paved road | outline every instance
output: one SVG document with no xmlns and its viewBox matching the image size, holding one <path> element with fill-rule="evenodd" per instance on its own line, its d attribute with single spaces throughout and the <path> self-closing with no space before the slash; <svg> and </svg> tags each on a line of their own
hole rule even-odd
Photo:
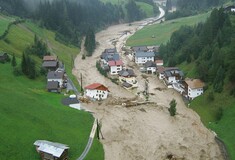
<svg viewBox="0 0 235 160">
<path fill-rule="evenodd" d="M 97 126 L 97 121 L 96 118 L 93 124 L 93 125 L 89 138 L 87 145 L 85 149 L 81 155 L 77 160 L 83 160 L 85 158 L 89 151 L 92 145 L 94 137 L 96 132 Z"/>
<path fill-rule="evenodd" d="M 69 90 L 73 90 L 77 96 L 78 94 L 79 96 L 79 93 L 73 82 L 71 81 L 69 77 L 68 76 L 68 80 L 67 89 Z"/>
</svg>

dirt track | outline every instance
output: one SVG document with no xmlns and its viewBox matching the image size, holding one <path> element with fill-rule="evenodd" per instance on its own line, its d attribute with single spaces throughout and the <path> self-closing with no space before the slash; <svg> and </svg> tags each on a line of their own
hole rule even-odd
<svg viewBox="0 0 235 160">
<path fill-rule="evenodd" d="M 173 154 L 178 159 L 198 160 L 213 159 L 222 159 L 219 149 L 214 139 L 214 135 L 205 127 L 201 123 L 200 118 L 195 112 L 185 106 L 180 95 L 172 89 L 163 89 L 166 87 L 156 77 L 152 76 L 148 78 L 150 85 L 150 101 L 156 102 L 156 104 L 127 108 L 120 105 L 110 105 L 110 100 L 118 98 L 134 98 L 136 95 L 122 88 L 99 74 L 95 66 L 96 62 L 99 58 L 100 55 L 105 48 L 113 48 L 112 41 L 117 40 L 116 48 L 120 53 L 120 48 L 125 42 L 129 35 L 122 35 L 122 32 L 128 30 L 134 33 L 141 23 L 141 22 L 131 24 L 131 26 L 124 24 L 112 26 L 96 34 L 96 39 L 99 44 L 92 57 L 88 57 L 84 60 L 82 60 L 82 54 L 79 54 L 75 61 L 75 68 L 73 71 L 74 74 L 79 80 L 82 73 L 83 77 L 83 86 L 96 82 L 102 83 L 110 89 L 112 96 L 101 104 L 96 103 L 88 104 L 89 105 L 83 104 L 84 107 L 94 112 L 94 116 L 102 121 L 102 131 L 105 139 L 101 141 L 104 147 L 105 153 L 105 159 L 110 160 L 157 160 L 166 159 L 167 155 Z M 170 117 L 168 110 L 169 102 L 174 98 L 177 102 L 177 115 L 174 117 Z M 140 85 L 139 91 L 143 90 L 143 84 L 144 82 L 140 75 L 138 78 Z M 129 62 L 129 60 L 122 56 L 125 63 Z M 162 92 L 156 89 L 156 88 L 163 88 Z M 82 53 L 85 51 L 82 48 Z"/>
</svg>

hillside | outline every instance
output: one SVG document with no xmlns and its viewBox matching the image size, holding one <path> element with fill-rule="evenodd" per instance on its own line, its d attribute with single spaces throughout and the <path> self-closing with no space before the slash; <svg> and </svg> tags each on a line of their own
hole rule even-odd
<svg viewBox="0 0 235 160">
<path fill-rule="evenodd" d="M 137 7 L 138 5 L 140 9 L 145 13 L 147 17 L 153 17 L 154 15 L 154 11 L 153 6 L 145 2 L 136 0 L 135 3 L 136 1 Z M 102 2 L 107 3 L 111 3 L 115 5 L 121 5 L 123 9 L 125 14 L 127 13 L 127 11 L 125 7 L 125 5 L 126 5 L 128 1 L 126 0 L 101 0 Z"/>
<path fill-rule="evenodd" d="M 82 111 L 75 110 L 61 104 L 61 100 L 64 96 L 57 94 L 49 93 L 45 90 L 46 82 L 45 77 L 39 77 L 33 81 L 23 76 L 13 76 L 13 69 L 9 63 L 4 64 L 0 63 L 0 87 L 1 91 L 0 98 L 1 103 L 0 108 L 0 123 L 1 147 L 0 159 L 26 159 L 35 160 L 39 159 L 39 155 L 37 153 L 33 144 L 35 140 L 42 139 L 59 142 L 69 145 L 69 159 L 77 159 L 81 154 L 86 145 L 94 119 L 90 114 Z M 5 51 L 11 55 L 14 54 L 17 58 L 17 64 L 20 65 L 21 58 L 23 50 L 29 45 L 33 43 L 34 37 L 35 34 L 41 38 L 46 42 L 51 53 L 58 55 L 59 59 L 64 62 L 68 75 L 72 76 L 73 59 L 79 52 L 79 48 L 72 46 L 67 46 L 54 40 L 55 36 L 55 33 L 39 27 L 30 21 L 25 21 L 27 22 L 16 25 L 12 25 L 7 36 L 2 40 L 0 40 L 0 51 Z M 87 157 L 87 159 L 103 159 L 104 155 L 102 146 L 96 139 L 93 144 L 92 148 Z M 34 57 L 38 67 L 41 65 L 42 60 L 37 57 Z M 6 23 L 0 17 L 0 24 Z M 13 18 L 9 17 L 10 21 Z M 74 77 L 74 82 L 77 82 Z"/>
<path fill-rule="evenodd" d="M 184 25 L 189 25 L 191 26 L 195 25 L 200 22 L 204 22 L 206 20 L 209 15 L 209 13 L 206 13 L 202 14 L 185 18 L 180 18 L 168 21 L 166 21 L 160 24 L 151 25 L 144 28 L 138 31 L 132 36 L 127 40 L 127 46 L 149 45 L 161 45 L 159 44 L 165 43 L 169 40 L 173 32 L 179 29 L 179 28 Z"/>
<path fill-rule="evenodd" d="M 178 20 L 169 21 L 159 24 L 147 27 L 138 32 L 126 42 L 131 46 L 140 45 L 159 45 L 163 43 L 159 50 L 166 66 L 177 66 L 184 71 L 186 77 L 202 79 L 207 85 L 205 93 L 192 101 L 191 101 L 189 106 L 199 114 L 204 125 L 216 132 L 226 145 L 231 159 L 235 159 L 235 140 L 233 136 L 235 131 L 234 128 L 235 121 L 234 114 L 235 110 L 234 87 L 234 54 L 234 47 L 235 37 L 234 33 L 235 27 L 235 19 L 234 15 L 225 13 L 222 8 L 220 9 L 216 9 L 211 12 L 211 15 L 207 14 L 201 17 L 204 22 L 196 25 L 198 21 L 194 19 L 190 22 L 189 18 L 182 18 L 180 22 L 189 20 L 184 25 L 180 25 L 174 29 L 172 28 L 177 21 Z M 157 38 L 149 38 L 153 35 Z"/>
</svg>

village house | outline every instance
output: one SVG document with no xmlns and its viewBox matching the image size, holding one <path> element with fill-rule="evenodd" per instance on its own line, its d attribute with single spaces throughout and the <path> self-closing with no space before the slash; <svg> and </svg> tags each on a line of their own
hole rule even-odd
<svg viewBox="0 0 235 160">
<path fill-rule="evenodd" d="M 203 94 L 204 90 L 203 88 L 205 85 L 206 84 L 199 79 L 192 79 L 186 78 L 184 82 L 183 81 L 184 89 L 185 89 L 184 96 L 190 100 L 192 100 L 197 97 Z"/>
<path fill-rule="evenodd" d="M 144 67 L 147 73 L 151 73 L 152 74 L 156 73 L 157 68 L 156 63 L 155 63 L 152 61 L 147 61 L 144 65 Z"/>
<path fill-rule="evenodd" d="M 69 147 L 67 145 L 53 142 L 48 141 L 44 140 L 38 140 L 34 142 L 34 144 L 36 147 L 37 152 L 40 154 L 42 160 L 68 160 L 68 151 Z"/>
<path fill-rule="evenodd" d="M 136 52 L 134 53 L 139 52 L 146 52 L 150 49 L 147 48 L 147 46 L 135 46 L 131 47 L 132 52 Z"/>
<path fill-rule="evenodd" d="M 158 78 L 161 80 L 165 79 L 164 78 L 164 74 L 165 68 L 162 66 L 157 66 L 157 70 Z"/>
<path fill-rule="evenodd" d="M 164 65 L 164 61 L 159 59 L 155 61 L 156 65 L 159 66 L 163 66 Z"/>
<path fill-rule="evenodd" d="M 109 92 L 108 88 L 103 85 L 99 83 L 94 83 L 85 87 L 85 95 L 90 98 L 94 99 L 99 100 L 107 99 Z"/>
<path fill-rule="evenodd" d="M 171 67 L 173 68 L 165 68 L 164 75 L 164 81 L 166 85 L 173 85 L 171 84 L 177 83 L 183 80 L 184 75 L 183 72 L 176 67 Z"/>
<path fill-rule="evenodd" d="M 108 62 L 111 61 L 116 61 L 120 60 L 120 58 L 119 54 L 115 52 L 111 52 L 110 50 L 110 52 L 106 51 L 107 52 L 103 52 L 100 57 L 101 59 L 100 63 L 102 68 L 107 71 L 109 70 L 109 66 Z"/>
<path fill-rule="evenodd" d="M 47 76 L 47 80 L 48 82 L 53 81 L 59 82 L 59 86 L 62 87 L 64 82 L 65 77 L 64 72 L 65 71 L 51 71 L 49 72 L 48 72 Z"/>
<path fill-rule="evenodd" d="M 10 60 L 8 54 L 5 52 L 1 53 L 0 54 L 0 62 L 5 62 Z"/>
<path fill-rule="evenodd" d="M 119 71 L 121 71 L 123 67 L 123 64 L 122 60 L 118 60 L 116 61 L 110 61 L 109 60 L 108 65 L 110 69 L 110 74 L 113 75 L 117 75 Z"/>
<path fill-rule="evenodd" d="M 59 66 L 59 62 L 57 56 L 44 56 L 43 58 L 43 62 L 42 67 L 45 68 L 50 71 L 55 71 Z"/>
<path fill-rule="evenodd" d="M 154 52 L 137 52 L 135 55 L 135 63 L 139 65 L 142 65 L 148 61 L 153 61 L 154 63 L 154 59 L 155 55 Z"/>
<path fill-rule="evenodd" d="M 60 85 L 58 81 L 47 81 L 47 88 L 48 92 L 50 92 L 59 93 L 60 91 Z"/>
<path fill-rule="evenodd" d="M 119 80 L 125 88 L 130 88 L 137 87 L 138 83 L 137 84 L 136 76 L 133 70 L 131 69 L 125 69 L 121 70 L 118 74 L 119 76 Z"/>
<path fill-rule="evenodd" d="M 231 6 L 224 7 L 224 10 L 227 12 L 235 12 L 235 6 L 233 5 L 229 5 Z"/>
<path fill-rule="evenodd" d="M 108 48 L 110 49 L 105 49 L 103 53 L 117 53 L 117 52 L 116 48 Z"/>
</svg>

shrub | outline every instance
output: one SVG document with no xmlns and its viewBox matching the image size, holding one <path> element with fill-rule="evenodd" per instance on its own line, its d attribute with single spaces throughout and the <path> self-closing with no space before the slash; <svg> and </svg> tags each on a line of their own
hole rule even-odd
<svg viewBox="0 0 235 160">
<path fill-rule="evenodd" d="M 17 66 L 13 68 L 13 72 L 14 76 L 19 76 L 23 75 L 22 71 L 20 66 Z"/>
<path fill-rule="evenodd" d="M 210 102 L 213 101 L 214 101 L 214 92 L 213 91 L 209 92 L 208 96 L 207 97 L 207 98 Z"/>
</svg>

